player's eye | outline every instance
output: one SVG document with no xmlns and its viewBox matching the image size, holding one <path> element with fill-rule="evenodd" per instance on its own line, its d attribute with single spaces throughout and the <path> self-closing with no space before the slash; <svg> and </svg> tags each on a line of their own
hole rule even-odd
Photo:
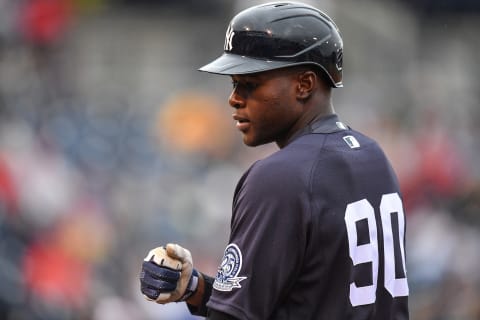
<svg viewBox="0 0 480 320">
<path fill-rule="evenodd" d="M 239 81 L 233 80 L 232 83 L 233 89 L 236 90 L 243 91 L 247 93 L 250 93 L 255 90 L 258 86 L 258 84 L 253 82 L 247 81 Z"/>
<path fill-rule="evenodd" d="M 258 84 L 251 82 L 245 82 L 244 87 L 245 85 L 245 89 L 246 89 L 250 92 L 254 90 L 258 87 Z"/>
</svg>

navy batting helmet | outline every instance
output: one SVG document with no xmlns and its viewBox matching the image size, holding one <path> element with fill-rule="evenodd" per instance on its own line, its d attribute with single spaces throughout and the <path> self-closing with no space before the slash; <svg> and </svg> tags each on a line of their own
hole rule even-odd
<svg viewBox="0 0 480 320">
<path fill-rule="evenodd" d="M 338 29 L 333 20 L 320 10 L 305 4 L 290 2 L 277 2 L 255 6 L 238 13 L 231 21 L 227 29 L 226 34 L 223 54 L 215 60 L 199 69 L 201 71 L 226 75 L 248 74 L 286 67 L 302 65 L 315 65 L 323 72 L 332 87 L 342 87 L 343 41 Z"/>
</svg>

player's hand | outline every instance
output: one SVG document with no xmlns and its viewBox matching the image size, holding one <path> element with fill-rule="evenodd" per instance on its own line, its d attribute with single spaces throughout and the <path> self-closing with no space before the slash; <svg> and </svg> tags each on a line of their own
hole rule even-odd
<svg viewBox="0 0 480 320">
<path fill-rule="evenodd" d="M 169 258 L 164 247 L 158 247 L 151 250 L 143 261 L 140 276 L 141 291 L 148 300 L 165 300 L 171 298 L 172 292 L 177 288 L 177 283 L 180 278 L 181 269 L 182 263 L 179 261 Z"/>
<path fill-rule="evenodd" d="M 188 299 L 195 291 L 198 285 L 198 272 L 193 269 L 193 264 L 191 254 L 188 250 L 176 244 L 169 244 L 165 247 L 159 247 L 151 250 L 143 263 L 140 279 L 142 292 L 148 300 L 152 300 L 162 304 L 175 301 L 183 301 Z"/>
</svg>

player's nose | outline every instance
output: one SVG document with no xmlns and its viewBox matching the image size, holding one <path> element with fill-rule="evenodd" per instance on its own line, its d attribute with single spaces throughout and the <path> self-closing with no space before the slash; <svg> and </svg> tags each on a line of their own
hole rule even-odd
<svg viewBox="0 0 480 320">
<path fill-rule="evenodd" d="M 230 106 L 236 109 L 242 108 L 245 104 L 245 100 L 242 96 L 238 94 L 238 90 L 235 88 L 234 88 L 231 93 L 228 101 L 229 101 Z"/>
</svg>

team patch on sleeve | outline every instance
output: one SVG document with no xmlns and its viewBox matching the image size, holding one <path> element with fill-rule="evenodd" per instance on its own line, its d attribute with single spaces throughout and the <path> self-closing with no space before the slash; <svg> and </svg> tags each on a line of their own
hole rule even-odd
<svg viewBox="0 0 480 320">
<path fill-rule="evenodd" d="M 235 288 L 241 288 L 241 281 L 248 277 L 240 277 L 238 276 L 241 270 L 242 264 L 242 254 L 238 246 L 232 243 L 227 246 L 225 250 L 222 262 L 219 268 L 213 285 L 214 289 L 221 291 L 231 291 Z"/>
</svg>

